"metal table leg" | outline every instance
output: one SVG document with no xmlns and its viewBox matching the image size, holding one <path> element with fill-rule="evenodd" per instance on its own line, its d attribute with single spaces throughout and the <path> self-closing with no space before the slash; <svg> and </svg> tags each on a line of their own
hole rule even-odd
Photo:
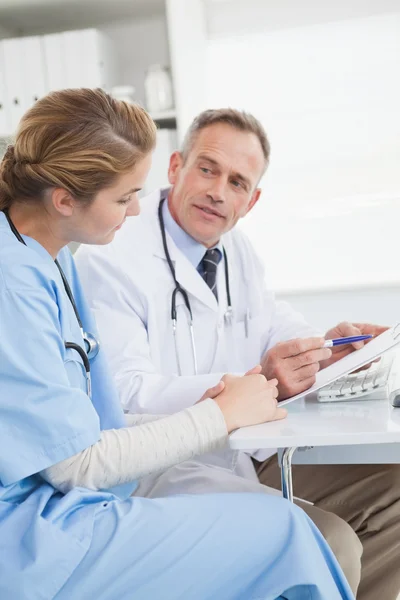
<svg viewBox="0 0 400 600">
<path fill-rule="evenodd" d="M 293 502 L 293 495 L 292 472 L 292 459 L 293 455 L 297 448 L 292 446 L 291 448 L 284 448 L 281 459 L 281 478 L 283 497 L 288 499 L 291 502 Z"/>
</svg>

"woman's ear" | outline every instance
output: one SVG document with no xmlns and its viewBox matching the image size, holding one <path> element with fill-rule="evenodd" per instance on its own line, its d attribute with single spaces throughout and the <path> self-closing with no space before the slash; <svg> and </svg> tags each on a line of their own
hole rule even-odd
<svg viewBox="0 0 400 600">
<path fill-rule="evenodd" d="M 63 216 L 68 217 L 73 214 L 76 202 L 70 192 L 62 188 L 55 188 L 51 190 L 50 200 L 53 206 L 57 212 Z"/>
</svg>

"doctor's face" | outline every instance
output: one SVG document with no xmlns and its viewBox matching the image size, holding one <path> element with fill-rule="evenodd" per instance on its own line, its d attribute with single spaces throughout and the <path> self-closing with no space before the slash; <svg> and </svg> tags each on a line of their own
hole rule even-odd
<svg viewBox="0 0 400 600">
<path fill-rule="evenodd" d="M 81 243 L 103 245 L 112 241 L 116 233 L 122 226 L 127 217 L 138 215 L 140 211 L 138 193 L 144 185 L 151 163 L 151 153 L 137 164 L 128 172 L 120 176 L 112 186 L 100 190 L 91 203 L 87 206 L 78 205 L 75 217 L 77 223 L 74 240 Z"/>
<path fill-rule="evenodd" d="M 171 213 L 176 222 L 193 238 L 207 247 L 212 247 L 218 242 L 222 234 L 233 228 L 237 222 L 249 212 L 258 200 L 261 190 L 256 188 L 265 168 L 264 157 L 260 142 L 255 134 L 238 130 L 227 124 L 220 123 L 204 128 L 199 132 L 185 161 L 178 151 L 171 156 L 169 171 L 169 180 L 173 187 L 168 200 Z"/>
</svg>

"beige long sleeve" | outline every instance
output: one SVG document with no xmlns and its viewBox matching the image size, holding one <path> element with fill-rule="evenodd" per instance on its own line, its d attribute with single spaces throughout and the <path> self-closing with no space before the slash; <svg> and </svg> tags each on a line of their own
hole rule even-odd
<svg viewBox="0 0 400 600">
<path fill-rule="evenodd" d="M 227 431 L 223 414 L 214 400 L 208 399 L 191 407 L 173 415 L 162 417 L 154 415 L 126 415 L 129 427 L 103 431 L 99 441 L 85 450 L 40 472 L 44 479 L 61 492 L 66 493 L 74 487 L 83 487 L 94 490 L 107 489 L 162 471 L 176 464 L 192 458 L 197 455 L 223 447 L 227 440 Z"/>
</svg>

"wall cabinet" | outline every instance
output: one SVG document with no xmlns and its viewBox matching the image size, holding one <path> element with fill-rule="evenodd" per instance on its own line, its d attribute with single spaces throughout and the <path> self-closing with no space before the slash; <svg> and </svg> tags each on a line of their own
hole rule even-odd
<svg viewBox="0 0 400 600">
<path fill-rule="evenodd" d="M 5 39 L 0 42 L 0 137 L 8 137 L 13 135 L 21 117 L 37 100 L 49 92 L 58 89 L 84 87 L 100 87 L 108 90 L 117 83 L 115 56 L 112 45 L 103 33 L 95 29 L 87 29 L 44 35 Z"/>
</svg>

